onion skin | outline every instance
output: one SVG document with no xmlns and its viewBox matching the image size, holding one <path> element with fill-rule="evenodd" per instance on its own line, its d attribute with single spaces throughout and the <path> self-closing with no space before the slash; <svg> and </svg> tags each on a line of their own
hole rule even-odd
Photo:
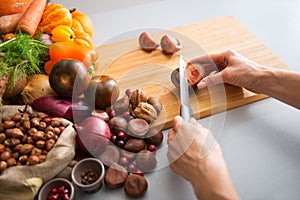
<svg viewBox="0 0 300 200">
<path fill-rule="evenodd" d="M 25 86 L 27 82 L 27 80 L 25 77 L 17 81 L 13 88 L 6 87 L 6 89 L 3 95 L 3 99 L 8 99 L 17 95 L 22 91 Z M 9 80 L 7 81 L 9 82 Z M 7 84 L 9 85 L 9 83 Z"/>
<path fill-rule="evenodd" d="M 37 75 L 33 75 L 28 81 L 24 89 L 22 90 L 21 95 L 25 103 L 29 103 L 38 98 L 45 96 L 55 96 L 57 95 L 51 87 L 49 83 L 49 76 L 44 74 L 35 74 Z"/>
<path fill-rule="evenodd" d="M 71 121 L 72 122 L 79 122 L 91 114 L 91 109 L 87 105 L 87 103 L 83 100 L 79 99 L 75 101 L 73 101 L 70 99 L 54 96 L 47 96 L 36 99 L 30 103 L 31 106 L 38 111 L 45 113 L 53 117 L 58 117 L 67 119 Z"/>
<path fill-rule="evenodd" d="M 73 126 L 77 132 L 76 143 L 80 150 L 85 153 L 90 155 L 97 156 L 101 154 L 109 143 L 111 134 L 110 129 L 108 125 L 105 121 L 98 117 L 91 116 L 83 120 L 79 125 L 75 124 Z"/>
</svg>

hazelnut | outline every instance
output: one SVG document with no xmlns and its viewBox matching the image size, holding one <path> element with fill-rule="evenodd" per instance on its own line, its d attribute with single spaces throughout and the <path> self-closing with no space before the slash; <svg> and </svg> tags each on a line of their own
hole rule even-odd
<svg viewBox="0 0 300 200">
<path fill-rule="evenodd" d="M 32 155 L 37 155 L 37 156 L 42 154 L 42 150 L 36 147 L 32 149 L 31 154 Z"/>
<path fill-rule="evenodd" d="M 25 154 L 29 154 L 32 150 L 34 147 L 32 144 L 25 144 L 21 146 L 20 150 L 20 154 L 24 155 Z"/>
<path fill-rule="evenodd" d="M 51 125 L 54 127 L 59 127 L 61 124 L 62 123 L 58 120 L 60 119 L 57 119 L 53 118 L 51 122 Z"/>
<path fill-rule="evenodd" d="M 4 141 L 6 138 L 6 134 L 4 133 L 0 133 L 0 143 L 4 142 Z"/>
<path fill-rule="evenodd" d="M 34 119 L 33 117 L 30 121 L 32 126 L 36 128 L 38 127 L 40 122 L 40 118 L 36 117 Z"/>
<path fill-rule="evenodd" d="M 55 143 L 56 142 L 52 139 L 50 139 L 46 141 L 46 150 L 49 151 L 52 149 Z"/>
<path fill-rule="evenodd" d="M 45 147 L 45 143 L 47 143 L 43 140 L 40 140 L 36 142 L 36 147 L 41 149 Z"/>
<path fill-rule="evenodd" d="M 45 162 L 46 158 L 46 155 L 39 155 L 38 158 L 39 156 L 39 161 L 40 163 Z"/>
<path fill-rule="evenodd" d="M 28 135 L 30 136 L 34 135 L 32 134 L 36 132 L 39 131 L 35 128 L 30 128 L 27 132 Z"/>
<path fill-rule="evenodd" d="M 124 189 L 125 193 L 129 196 L 134 197 L 142 196 L 147 190 L 148 188 L 148 184 L 145 178 L 142 176 L 135 174 L 130 174 L 127 178 L 125 182 Z"/>
<path fill-rule="evenodd" d="M 12 157 L 10 158 L 6 161 L 7 163 L 7 167 L 11 167 L 16 165 L 17 163 L 15 158 Z"/>
<path fill-rule="evenodd" d="M 24 144 L 19 144 L 14 147 L 14 151 L 19 152 L 20 152 L 20 150 L 23 145 Z"/>
<path fill-rule="evenodd" d="M 19 144 L 20 144 L 20 140 L 16 138 L 11 138 L 10 140 L 10 144 L 13 148 L 14 147 Z"/>
<path fill-rule="evenodd" d="M 3 124 L 5 129 L 7 129 L 14 128 L 16 124 L 13 120 L 6 120 L 6 122 L 5 120 Z"/>
<path fill-rule="evenodd" d="M 20 113 L 16 113 L 12 118 L 13 121 L 18 122 L 21 120 L 22 115 Z"/>
<path fill-rule="evenodd" d="M 4 131 L 4 127 L 3 123 L 0 123 L 0 132 L 3 132 Z"/>
<path fill-rule="evenodd" d="M 5 151 L 1 153 L 0 157 L 1 161 L 6 161 L 11 157 L 12 153 L 8 151 Z"/>
<path fill-rule="evenodd" d="M 32 156 L 29 156 L 27 163 L 29 165 L 33 165 L 38 164 L 40 160 L 39 161 L 39 156 L 35 155 L 30 155 Z"/>
<path fill-rule="evenodd" d="M 45 130 L 47 126 L 46 122 L 42 121 L 41 121 L 38 126 L 38 129 L 44 131 Z"/>
<path fill-rule="evenodd" d="M 45 136 L 44 132 L 40 131 L 36 131 L 38 132 L 34 132 L 32 136 L 32 138 L 34 141 L 43 140 L 44 138 L 44 134 Z"/>
<path fill-rule="evenodd" d="M 3 153 L 5 150 L 5 145 L 4 144 L 0 144 L 0 153 Z"/>
<path fill-rule="evenodd" d="M 20 158 L 19 157 L 19 152 L 14 152 L 13 154 L 12 152 L 12 157 L 16 159 Z"/>
<path fill-rule="evenodd" d="M 7 167 L 7 162 L 5 161 L 0 161 L 0 172 L 5 170 Z"/>
<path fill-rule="evenodd" d="M 24 135 L 22 131 L 18 128 L 13 128 L 11 133 L 11 137 L 21 139 Z"/>
<path fill-rule="evenodd" d="M 25 130 L 29 130 L 31 128 L 31 124 L 29 120 L 30 119 L 26 120 L 22 121 L 24 122 L 20 122 L 24 125 L 22 126 Z"/>
<path fill-rule="evenodd" d="M 159 45 L 147 32 L 142 32 L 139 37 L 139 44 L 141 48 L 142 49 L 146 51 L 152 51 L 156 49 Z"/>
<path fill-rule="evenodd" d="M 28 155 L 23 155 L 19 157 L 19 162 L 23 165 L 25 165 L 27 163 L 28 159 Z"/>
</svg>

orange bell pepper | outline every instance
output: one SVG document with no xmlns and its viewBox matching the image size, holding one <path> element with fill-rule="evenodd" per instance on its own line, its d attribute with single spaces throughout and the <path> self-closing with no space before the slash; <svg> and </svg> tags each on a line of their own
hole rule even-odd
<svg viewBox="0 0 300 200">
<path fill-rule="evenodd" d="M 56 42 L 51 45 L 49 51 L 50 59 L 49 61 L 45 63 L 44 68 L 45 73 L 49 75 L 55 63 L 63 59 L 74 59 L 83 62 L 87 70 L 88 70 L 97 59 L 97 55 L 95 51 L 92 49 L 83 45 L 79 45 L 75 43 L 71 42 Z"/>
</svg>

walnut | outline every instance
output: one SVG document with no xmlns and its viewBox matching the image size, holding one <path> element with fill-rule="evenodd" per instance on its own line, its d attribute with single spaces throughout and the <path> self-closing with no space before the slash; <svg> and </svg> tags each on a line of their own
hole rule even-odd
<svg viewBox="0 0 300 200">
<path fill-rule="evenodd" d="M 149 123 L 150 123 L 156 119 L 157 119 L 158 115 L 156 110 L 151 104 L 144 102 L 140 102 L 137 107 L 133 110 L 133 115 L 136 117 L 141 118 L 145 120 Z"/>
<path fill-rule="evenodd" d="M 130 100 L 129 100 L 132 110 L 136 110 L 135 109 L 141 101 L 142 102 L 147 102 L 147 98 L 146 94 L 143 90 L 139 89 L 137 89 L 133 91 L 130 97 Z"/>
</svg>

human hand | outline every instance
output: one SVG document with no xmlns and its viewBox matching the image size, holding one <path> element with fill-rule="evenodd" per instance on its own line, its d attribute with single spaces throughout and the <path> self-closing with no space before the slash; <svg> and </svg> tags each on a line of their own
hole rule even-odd
<svg viewBox="0 0 300 200">
<path fill-rule="evenodd" d="M 238 197 L 231 182 L 228 172 L 226 164 L 224 160 L 220 146 L 214 138 L 209 130 L 197 123 L 197 122 L 193 117 L 188 122 L 184 121 L 180 116 L 175 116 L 173 123 L 173 129 L 169 131 L 167 143 L 168 143 L 168 151 L 167 155 L 170 163 L 170 168 L 176 173 L 182 176 L 192 184 L 198 199 L 238 199 Z"/>
<path fill-rule="evenodd" d="M 247 89 L 257 93 L 261 92 L 260 76 L 266 67 L 249 60 L 233 50 L 229 50 L 218 54 L 214 54 L 207 56 L 205 56 L 194 59 L 189 62 L 192 66 L 196 66 L 200 74 L 202 79 L 198 82 L 197 87 L 201 89 L 212 86 L 222 83 L 226 83 L 241 87 L 245 87 Z"/>
</svg>

